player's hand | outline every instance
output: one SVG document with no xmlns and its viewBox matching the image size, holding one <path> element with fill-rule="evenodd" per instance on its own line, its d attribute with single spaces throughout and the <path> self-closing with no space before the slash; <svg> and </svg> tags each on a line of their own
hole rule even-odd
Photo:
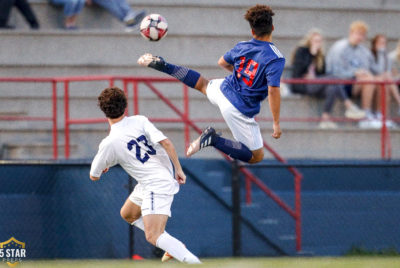
<svg viewBox="0 0 400 268">
<path fill-rule="evenodd" d="M 271 136 L 276 139 L 279 139 L 282 133 L 282 131 L 281 131 L 279 123 L 277 124 L 274 123 L 273 126 L 273 134 Z"/>
<path fill-rule="evenodd" d="M 109 171 L 109 168 L 107 168 L 103 170 L 102 173 L 103 174 Z"/>
<path fill-rule="evenodd" d="M 184 170 L 177 170 L 175 173 L 175 178 L 178 182 L 180 184 L 185 184 L 186 180 L 186 176 L 183 171 Z"/>
</svg>

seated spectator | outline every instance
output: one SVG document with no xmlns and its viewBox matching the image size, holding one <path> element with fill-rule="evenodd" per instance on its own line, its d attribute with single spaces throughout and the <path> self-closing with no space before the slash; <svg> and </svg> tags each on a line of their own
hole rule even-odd
<svg viewBox="0 0 400 268">
<path fill-rule="evenodd" d="M 20 12 L 24 17 L 29 24 L 31 29 L 39 29 L 39 23 L 32 9 L 27 1 L 28 0 L 0 0 L 0 29 L 12 29 L 13 27 L 9 25 L 8 26 L 8 21 L 11 11 L 12 7 L 15 5 Z"/>
<path fill-rule="evenodd" d="M 146 13 L 145 10 L 138 11 L 134 11 L 129 5 L 126 0 L 92 0 L 93 2 L 102 7 L 108 11 L 126 25 L 125 31 L 129 32 L 133 31 L 136 25 L 141 22 L 144 17 Z"/>
<path fill-rule="evenodd" d="M 373 55 L 373 60 L 374 66 L 372 69 L 374 74 L 379 79 L 383 81 L 394 81 L 391 71 L 392 67 L 390 65 L 391 63 L 388 56 L 387 49 L 387 40 L 386 36 L 382 34 L 378 34 L 372 39 L 371 44 L 371 51 Z M 386 85 L 386 89 L 387 111 L 389 111 L 390 101 L 390 95 L 392 95 L 398 105 L 398 110 L 400 113 L 400 95 L 397 86 L 393 84 L 388 84 L 390 85 Z M 380 90 L 377 91 L 376 115 L 378 119 L 382 119 L 381 106 L 381 97 Z M 388 120 L 387 125 L 389 126 L 393 125 L 393 122 L 389 121 Z"/>
<path fill-rule="evenodd" d="M 350 29 L 348 37 L 334 43 L 328 52 L 327 57 L 327 72 L 332 75 L 341 79 L 347 79 L 364 82 L 367 81 L 375 81 L 376 77 L 371 72 L 373 61 L 373 57 L 371 52 L 367 47 L 362 44 L 366 38 L 368 27 L 364 21 L 355 21 L 350 25 Z M 372 83 L 370 84 L 358 84 L 346 87 L 349 96 L 354 97 L 361 96 L 361 106 L 366 113 L 367 119 L 359 122 L 359 126 L 363 128 L 381 128 L 381 122 L 375 118 L 372 112 L 372 106 L 376 89 L 376 85 Z"/>
<path fill-rule="evenodd" d="M 67 30 L 73 30 L 78 29 L 77 25 L 77 21 L 78 15 L 82 10 L 86 2 L 90 3 L 89 0 L 50 0 L 50 4 L 51 3 L 55 5 L 62 5 L 63 7 L 63 13 L 65 18 L 64 23 L 64 28 Z"/>
<path fill-rule="evenodd" d="M 392 75 L 395 80 L 398 81 L 400 80 L 400 41 L 399 39 L 396 49 L 389 53 L 389 57 Z"/>
<path fill-rule="evenodd" d="M 300 43 L 300 45 L 295 49 L 292 60 L 292 65 L 293 69 L 292 76 L 293 78 L 314 79 L 331 79 L 336 77 L 326 75 L 325 70 L 325 58 L 323 50 L 323 37 L 320 31 L 312 28 Z M 292 92 L 313 96 L 325 98 L 324 106 L 320 124 L 319 125 L 320 128 L 337 128 L 337 124 L 330 120 L 330 114 L 337 98 L 344 102 L 346 108 L 345 115 L 346 117 L 354 119 L 360 119 L 365 117 L 365 112 L 359 109 L 349 98 L 346 93 L 343 85 L 333 84 L 296 84 L 292 85 Z"/>
</svg>

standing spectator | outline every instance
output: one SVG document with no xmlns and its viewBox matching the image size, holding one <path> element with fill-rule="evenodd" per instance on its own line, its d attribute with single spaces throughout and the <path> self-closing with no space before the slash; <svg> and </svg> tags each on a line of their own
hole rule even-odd
<svg viewBox="0 0 400 268">
<path fill-rule="evenodd" d="M 396 49 L 389 53 L 389 57 L 392 75 L 395 80 L 400 80 L 400 41 L 399 39 Z"/>
<path fill-rule="evenodd" d="M 325 58 L 323 48 L 323 37 L 321 33 L 318 29 L 311 29 L 303 39 L 295 50 L 292 58 L 293 78 L 314 79 L 331 79 L 336 77 L 325 74 Z M 320 124 L 319 125 L 320 128 L 337 128 L 337 124 L 330 120 L 330 116 L 334 103 L 337 98 L 344 102 L 346 108 L 345 115 L 346 117 L 354 119 L 360 119 L 365 117 L 365 112 L 361 110 L 351 101 L 346 93 L 343 85 L 333 84 L 295 84 L 291 87 L 293 92 L 312 96 L 325 98 L 324 106 Z"/>
<path fill-rule="evenodd" d="M 102 7 L 108 11 L 126 25 L 125 31 L 129 32 L 133 31 L 136 25 L 141 22 L 144 17 L 146 13 L 145 10 L 138 11 L 134 11 L 129 5 L 126 0 L 92 0 L 93 2 Z"/>
<path fill-rule="evenodd" d="M 90 3 L 90 0 L 50 0 L 50 4 L 51 3 L 55 5 L 63 5 L 63 13 L 65 18 L 64 23 L 64 28 L 67 30 L 74 30 L 78 29 L 77 24 L 77 19 L 78 15 L 82 10 L 85 4 L 85 2 Z"/>
<path fill-rule="evenodd" d="M 39 29 L 39 23 L 32 9 L 27 1 L 28 0 L 0 0 L 0 29 L 12 29 L 13 27 L 8 25 L 8 22 L 9 16 L 11 12 L 12 7 L 15 5 L 20 12 L 24 17 L 29 24 L 31 29 Z"/>
<path fill-rule="evenodd" d="M 373 73 L 381 80 L 386 81 L 393 81 L 393 77 L 391 71 L 392 70 L 391 63 L 388 56 L 387 49 L 387 40 L 386 36 L 382 34 L 378 34 L 372 39 L 371 44 L 371 51 L 373 55 L 374 63 Z M 400 113 L 400 97 L 397 86 L 393 84 L 388 84 L 390 85 L 386 85 L 386 97 L 387 103 L 386 107 L 389 108 L 390 102 L 390 92 L 398 105 L 398 110 Z M 379 89 L 377 92 L 377 109 L 376 114 L 378 119 L 381 119 L 382 115 L 381 110 L 381 95 Z M 388 125 L 392 124 L 392 121 L 387 122 Z"/>
<path fill-rule="evenodd" d="M 371 72 L 371 68 L 373 68 L 373 57 L 371 52 L 367 47 L 362 44 L 365 40 L 368 32 L 368 27 L 366 23 L 362 21 L 355 21 L 350 26 L 349 37 L 341 40 L 334 43 L 327 55 L 327 72 L 330 74 L 342 79 L 348 79 L 365 82 L 366 81 L 373 81 L 377 79 Z M 367 119 L 359 122 L 360 127 L 367 128 L 380 128 L 380 121 L 376 120 L 371 112 L 373 100 L 376 89 L 376 85 L 372 83 L 370 84 L 361 84 L 345 87 L 349 95 L 353 97 L 361 96 L 361 106 L 366 113 Z"/>
</svg>

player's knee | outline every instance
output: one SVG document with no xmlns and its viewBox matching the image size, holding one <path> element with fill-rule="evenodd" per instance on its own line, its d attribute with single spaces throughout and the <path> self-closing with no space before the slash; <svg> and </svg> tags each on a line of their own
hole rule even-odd
<svg viewBox="0 0 400 268">
<path fill-rule="evenodd" d="M 136 220 L 129 212 L 124 209 L 124 208 L 125 207 L 121 208 L 120 213 L 121 217 L 127 222 L 130 224 L 134 222 Z"/>
<path fill-rule="evenodd" d="M 257 151 L 252 151 L 253 155 L 249 162 L 250 163 L 252 164 L 257 163 L 263 160 L 264 155 L 264 151 L 262 150 L 255 150 Z"/>
<path fill-rule="evenodd" d="M 195 88 L 201 92 L 205 95 L 206 95 L 206 90 L 209 82 L 210 81 L 206 79 L 202 76 L 201 75 L 195 86 Z"/>
</svg>

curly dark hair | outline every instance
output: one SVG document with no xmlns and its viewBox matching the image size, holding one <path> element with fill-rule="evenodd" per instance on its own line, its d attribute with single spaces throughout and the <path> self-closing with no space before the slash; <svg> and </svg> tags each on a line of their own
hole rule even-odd
<svg viewBox="0 0 400 268">
<path fill-rule="evenodd" d="M 258 5 L 252 7 L 247 10 L 245 16 L 244 14 L 244 18 L 249 22 L 251 28 L 256 36 L 260 37 L 271 34 L 271 33 L 273 29 L 273 23 L 272 16 L 274 16 L 274 12 L 272 10 L 269 6 L 263 5 L 258 4 Z"/>
<path fill-rule="evenodd" d="M 98 97 L 98 105 L 102 111 L 103 111 L 107 118 L 115 119 L 123 115 L 127 106 L 127 100 L 125 94 L 122 90 L 117 87 L 112 87 L 104 89 Z"/>
</svg>

